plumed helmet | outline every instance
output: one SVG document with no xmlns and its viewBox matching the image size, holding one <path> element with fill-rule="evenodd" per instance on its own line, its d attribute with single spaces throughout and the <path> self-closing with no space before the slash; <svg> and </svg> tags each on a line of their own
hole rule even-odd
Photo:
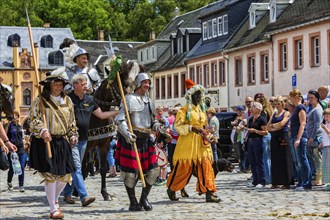
<svg viewBox="0 0 330 220">
<path fill-rule="evenodd" d="M 47 72 L 46 74 L 46 78 L 42 81 L 39 82 L 39 84 L 43 85 L 56 81 L 63 81 L 64 86 L 65 85 L 69 83 L 69 79 L 65 70 L 67 68 L 63 67 L 61 67 L 51 72 Z"/>
<path fill-rule="evenodd" d="M 84 54 L 88 56 L 87 57 L 88 61 L 90 58 L 90 56 L 88 52 L 84 49 L 79 47 L 75 53 L 73 57 L 73 62 L 77 63 L 76 62 L 77 57 Z"/>
<path fill-rule="evenodd" d="M 148 74 L 143 72 L 144 73 L 139 73 L 135 79 L 136 87 L 136 89 L 140 87 L 141 86 L 141 82 L 145 80 L 149 80 L 150 82 L 151 84 L 151 82 L 150 78 Z"/>
</svg>

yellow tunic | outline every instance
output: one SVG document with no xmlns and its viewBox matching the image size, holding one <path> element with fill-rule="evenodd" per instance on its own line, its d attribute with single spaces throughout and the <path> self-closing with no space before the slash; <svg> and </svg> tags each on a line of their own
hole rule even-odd
<svg viewBox="0 0 330 220">
<path fill-rule="evenodd" d="M 205 113 L 201 109 L 199 105 L 198 106 L 192 105 L 191 114 L 191 119 L 189 122 L 186 118 L 186 116 L 188 105 L 184 105 L 178 112 L 176 116 L 175 127 L 176 130 L 180 135 L 176 145 L 175 152 L 173 158 L 173 164 L 175 165 L 178 161 L 186 163 L 186 162 L 191 163 L 197 164 L 197 160 L 200 164 L 204 159 L 213 160 L 213 157 L 211 145 L 207 142 L 203 142 L 202 136 L 191 131 L 188 130 L 190 125 L 195 127 L 202 128 L 207 124 L 207 117 Z"/>
</svg>

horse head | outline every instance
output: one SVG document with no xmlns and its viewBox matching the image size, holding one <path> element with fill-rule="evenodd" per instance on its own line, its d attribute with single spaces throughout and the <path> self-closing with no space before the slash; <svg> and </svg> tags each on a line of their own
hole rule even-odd
<svg viewBox="0 0 330 220">
<path fill-rule="evenodd" d="M 1 115 L 3 111 L 4 112 L 7 118 L 13 117 L 13 111 L 14 111 L 12 93 L 12 89 L 10 86 L 3 84 L 0 83 L 0 113 Z"/>
<path fill-rule="evenodd" d="M 99 88 L 95 91 L 94 96 L 94 100 L 100 105 L 115 106 L 119 106 L 122 98 L 121 97 L 119 83 L 116 76 L 113 80 L 105 79 L 102 82 Z M 135 62 L 131 61 L 129 62 L 122 62 L 118 69 L 119 74 L 121 81 L 121 83 L 124 93 L 125 94 L 133 92 L 135 88 L 135 78 L 140 72 L 144 71 L 143 67 Z M 106 67 L 106 72 L 109 76 L 111 74 L 109 70 L 108 71 Z"/>
</svg>

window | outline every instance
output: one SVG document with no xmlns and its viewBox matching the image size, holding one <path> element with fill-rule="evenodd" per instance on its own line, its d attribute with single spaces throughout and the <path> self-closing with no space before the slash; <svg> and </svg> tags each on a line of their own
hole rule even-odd
<svg viewBox="0 0 330 220">
<path fill-rule="evenodd" d="M 31 106 L 31 91 L 29 89 L 25 89 L 23 92 L 23 105 L 29 106 L 30 104 Z"/>
<path fill-rule="evenodd" d="M 224 61 L 220 61 L 219 64 L 219 70 L 220 78 L 219 76 L 220 82 L 219 82 L 221 86 L 222 84 L 222 86 L 226 84 L 225 81 L 225 72 L 226 74 L 225 67 L 225 63 Z"/>
<path fill-rule="evenodd" d="M 172 98 L 172 76 L 167 76 L 167 99 Z"/>
<path fill-rule="evenodd" d="M 155 82 L 156 94 L 156 99 L 160 99 L 160 82 L 159 78 L 156 78 Z"/>
<path fill-rule="evenodd" d="M 270 4 L 270 23 L 272 23 L 276 22 L 276 12 L 277 14 L 276 9 L 276 3 L 275 1 L 271 1 Z"/>
<path fill-rule="evenodd" d="M 223 26 L 222 17 L 218 17 L 218 36 L 222 36 L 223 32 Z"/>
<path fill-rule="evenodd" d="M 242 59 L 239 55 L 239 57 L 235 57 L 235 86 L 241 86 L 243 85 L 243 81 L 242 77 L 243 79 L 242 70 Z"/>
<path fill-rule="evenodd" d="M 293 50 L 294 60 L 294 69 L 302 69 L 303 67 L 303 43 L 302 36 L 298 36 L 300 37 L 295 37 L 293 38 L 294 46 Z"/>
<path fill-rule="evenodd" d="M 223 33 L 224 35 L 228 34 L 228 15 L 224 15 L 223 18 Z"/>
<path fill-rule="evenodd" d="M 205 64 L 204 67 L 204 77 L 205 75 L 203 86 L 205 87 L 209 87 L 209 64 Z"/>
<path fill-rule="evenodd" d="M 190 67 L 189 70 L 189 78 L 193 81 L 195 81 L 195 73 L 194 69 L 195 71 L 194 67 Z"/>
<path fill-rule="evenodd" d="M 183 38 L 182 37 L 178 37 L 177 40 L 178 49 L 177 47 L 178 54 L 184 53 L 183 52 Z"/>
<path fill-rule="evenodd" d="M 140 61 L 143 62 L 143 51 L 141 49 L 140 54 Z"/>
<path fill-rule="evenodd" d="M 40 43 L 41 47 L 46 48 L 53 48 L 53 39 L 51 35 L 46 35 L 41 37 L 41 41 Z"/>
<path fill-rule="evenodd" d="M 155 48 L 156 47 L 152 46 L 152 59 L 155 59 Z"/>
<path fill-rule="evenodd" d="M 218 28 L 217 19 L 216 18 L 212 20 L 213 25 L 212 23 L 213 29 L 213 37 L 217 37 L 218 32 Z"/>
<path fill-rule="evenodd" d="M 203 78 L 202 73 L 202 68 L 203 67 L 199 66 L 197 68 L 197 84 L 203 85 L 202 84 L 202 76 Z"/>
<path fill-rule="evenodd" d="M 254 28 L 256 26 L 255 21 L 256 20 L 255 17 L 255 11 L 253 11 L 249 13 L 249 23 L 250 29 Z"/>
<path fill-rule="evenodd" d="M 278 41 L 279 45 L 279 70 L 282 71 L 286 71 L 287 69 L 288 58 L 287 49 L 287 39 L 283 40 Z"/>
<path fill-rule="evenodd" d="M 146 48 L 146 61 L 150 60 L 149 59 L 149 48 Z"/>
<path fill-rule="evenodd" d="M 217 63 L 215 62 L 211 64 L 211 69 L 212 67 L 211 72 L 211 85 L 213 86 L 217 86 L 218 84 L 218 78 L 217 67 Z"/>
<path fill-rule="evenodd" d="M 261 78 L 261 82 L 268 82 L 269 80 L 269 58 L 268 51 L 264 52 L 261 52 L 260 55 L 260 68 Z"/>
<path fill-rule="evenodd" d="M 185 83 L 186 75 L 187 74 L 183 73 L 181 75 L 181 97 L 184 97 L 186 92 Z"/>
<path fill-rule="evenodd" d="M 247 69 L 248 75 L 248 84 L 255 84 L 256 79 L 256 75 L 255 60 L 255 54 L 251 54 L 249 55 L 248 56 L 248 65 Z"/>
<path fill-rule="evenodd" d="M 175 75 L 174 76 L 174 98 L 178 98 L 179 96 L 179 83 L 178 85 L 179 79 L 178 74 L 177 74 Z"/>
<path fill-rule="evenodd" d="M 167 97 L 165 95 L 166 91 L 165 84 L 166 86 L 165 81 L 165 77 L 161 77 L 161 98 L 164 99 Z"/>
<path fill-rule="evenodd" d="M 208 33 L 207 22 L 204 22 L 203 25 L 203 40 L 207 40 L 208 38 Z"/>
<path fill-rule="evenodd" d="M 59 66 L 63 66 L 64 64 L 64 56 L 62 52 L 63 51 L 57 50 L 59 51 L 54 51 L 49 53 L 48 57 L 48 61 L 49 65 Z"/>
<path fill-rule="evenodd" d="M 7 46 L 12 47 L 20 47 L 20 36 L 16 33 L 11 35 L 10 35 L 7 40 Z"/>
<path fill-rule="evenodd" d="M 318 33 L 313 33 L 309 35 L 310 37 L 310 66 L 313 67 L 320 66 L 321 64 L 320 55 L 321 51 L 320 44 L 320 32 L 316 32 Z"/>
<path fill-rule="evenodd" d="M 209 20 L 208 23 L 208 39 L 212 38 L 213 34 L 212 31 L 213 33 L 212 24 L 212 20 Z"/>
</svg>

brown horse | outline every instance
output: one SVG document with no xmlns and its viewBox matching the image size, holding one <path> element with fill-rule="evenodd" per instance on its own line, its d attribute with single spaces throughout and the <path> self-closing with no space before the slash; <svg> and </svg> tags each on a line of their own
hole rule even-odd
<svg viewBox="0 0 330 220">
<path fill-rule="evenodd" d="M 12 96 L 11 87 L 8 86 L 0 83 L 0 118 L 2 118 L 2 112 L 4 112 L 6 116 L 4 116 L 8 119 L 11 119 L 13 116 L 14 107 L 13 106 L 13 100 Z"/>
<path fill-rule="evenodd" d="M 98 118 L 92 114 L 89 126 L 89 138 L 86 150 L 87 153 L 90 150 L 95 147 L 100 147 L 100 163 L 101 185 L 101 193 L 105 201 L 106 200 L 112 200 L 112 199 L 106 188 L 107 159 L 107 155 L 110 147 L 110 142 L 116 134 L 116 127 L 113 121 L 106 119 L 102 120 Z M 95 92 L 93 96 L 94 100 L 98 104 L 102 111 L 108 111 L 116 109 L 120 106 L 121 98 L 119 86 L 117 78 L 113 82 L 109 82 L 107 79 L 103 80 L 99 88 Z M 132 63 L 128 64 L 124 61 L 119 70 L 121 80 L 123 89 L 125 94 L 126 94 L 134 89 L 134 80 L 136 75 L 143 69 L 139 67 L 137 68 L 137 63 Z M 82 164 L 82 172 L 85 179 L 88 175 L 87 166 L 88 160 L 86 154 L 85 155 Z M 130 71 L 134 69 L 136 71 Z"/>
</svg>

